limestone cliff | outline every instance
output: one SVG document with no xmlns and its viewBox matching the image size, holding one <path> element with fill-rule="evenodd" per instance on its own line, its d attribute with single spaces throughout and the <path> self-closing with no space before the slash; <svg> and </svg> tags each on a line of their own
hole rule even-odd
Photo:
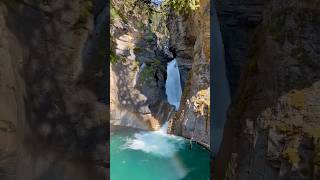
<svg viewBox="0 0 320 180">
<path fill-rule="evenodd" d="M 150 3 L 141 1 L 118 1 L 112 1 L 111 14 L 111 40 L 113 45 L 111 48 L 110 76 L 111 80 L 110 84 L 111 122 L 114 125 L 120 125 L 146 129 L 158 130 L 165 122 L 172 113 L 173 107 L 167 102 L 165 93 L 166 69 L 167 62 L 171 61 L 170 53 L 165 47 L 169 38 L 166 33 L 166 28 L 164 22 L 162 13 L 157 12 L 157 8 Z"/>
<path fill-rule="evenodd" d="M 106 1 L 101 0 L 51 1 L 21 0 L 0 0 L 0 53 L 1 57 L 0 68 L 0 161 L 0 179 L 4 180 L 15 179 L 28 180 L 53 178 L 58 179 L 93 179 L 105 178 L 108 166 L 108 160 L 105 154 L 108 149 L 105 145 L 109 129 L 107 125 L 106 105 L 102 102 L 103 96 L 103 65 L 105 61 L 105 56 L 99 49 L 105 49 L 102 44 L 98 45 L 100 41 L 105 42 L 106 38 L 105 29 L 107 22 L 103 13 L 106 8 Z"/>
<path fill-rule="evenodd" d="M 178 14 L 173 10 L 170 12 L 167 26 L 170 33 L 170 48 L 176 56 L 181 76 L 182 85 L 184 86 L 179 111 L 175 115 L 171 121 L 171 133 L 192 139 L 209 147 L 210 135 L 210 84 L 210 2 L 207 0 L 200 0 L 200 7 L 196 10 L 189 13 Z"/>
<path fill-rule="evenodd" d="M 320 179 L 319 166 L 319 115 L 320 109 L 319 102 L 319 38 L 317 34 L 320 28 L 319 9 L 319 1 L 259 1 L 238 2 L 231 1 L 218 1 L 217 8 L 227 56 L 229 63 L 235 65 L 227 67 L 229 72 L 239 63 L 243 64 L 243 68 L 235 68 L 236 73 L 242 72 L 241 78 L 237 81 L 236 76 L 229 73 L 229 79 L 234 91 L 233 102 L 230 108 L 222 145 L 214 163 L 214 173 L 215 179 L 235 179 L 239 180 L 256 179 Z M 241 27 L 238 32 L 245 32 L 241 39 L 232 32 Z M 242 16 L 232 16 L 238 13 Z M 241 48 L 245 52 L 240 52 Z"/>
</svg>

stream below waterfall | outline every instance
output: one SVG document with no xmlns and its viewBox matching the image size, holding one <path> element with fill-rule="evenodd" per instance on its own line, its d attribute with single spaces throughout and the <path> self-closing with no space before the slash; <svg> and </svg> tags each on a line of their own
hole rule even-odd
<svg viewBox="0 0 320 180">
<path fill-rule="evenodd" d="M 144 131 L 132 128 L 116 126 L 118 127 L 112 127 L 110 147 L 110 159 L 111 157 L 110 176 L 111 180 L 209 180 L 209 161 L 209 151 L 203 147 L 195 143 L 192 144 L 192 149 L 190 149 L 190 142 L 184 138 L 166 134 L 166 128 L 163 128 L 158 131 L 151 132 L 149 131 Z"/>
<path fill-rule="evenodd" d="M 182 137 L 167 134 L 168 125 L 168 121 L 157 131 L 146 131 L 133 128 L 118 126 L 111 126 L 110 158 L 111 162 L 110 171 L 110 176 L 111 180 L 209 180 L 210 156 L 209 151 L 202 146 L 188 140 Z M 182 93 L 178 65 L 175 59 L 168 63 L 167 68 L 166 93 L 168 102 L 175 107 L 176 112 L 179 108 L 181 95 Z"/>
</svg>

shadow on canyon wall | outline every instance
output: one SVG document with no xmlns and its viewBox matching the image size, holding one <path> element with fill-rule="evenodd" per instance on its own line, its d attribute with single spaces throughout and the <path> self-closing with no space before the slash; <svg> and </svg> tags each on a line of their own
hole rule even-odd
<svg viewBox="0 0 320 180">
<path fill-rule="evenodd" d="M 242 179 L 281 179 L 300 178 L 304 176 L 318 177 L 317 172 L 313 171 L 313 167 L 301 167 L 312 162 L 307 157 L 316 153 L 315 144 L 307 147 L 304 139 L 298 147 L 303 162 L 296 170 L 292 170 L 290 165 L 285 162 L 284 158 L 278 157 L 270 161 L 270 154 L 282 153 L 281 147 L 288 145 L 289 141 L 272 150 L 269 142 L 279 143 L 271 127 L 277 123 L 291 123 L 302 122 L 301 135 L 305 137 L 305 124 L 316 127 L 320 125 L 314 120 L 317 116 L 312 109 L 320 107 L 313 99 L 318 99 L 311 92 L 318 93 L 317 88 L 320 81 L 320 67 L 317 61 L 319 54 L 315 45 L 319 43 L 319 38 L 312 35 L 316 33 L 320 28 L 316 25 L 319 21 L 317 9 L 309 6 L 308 2 L 302 3 L 292 2 L 292 8 L 281 2 L 273 2 L 267 5 L 262 3 L 247 2 L 242 4 L 247 9 L 235 8 L 241 7 L 226 1 L 217 5 L 220 18 L 221 26 L 228 63 L 245 64 L 241 70 L 242 74 L 240 80 L 235 80 L 235 76 L 229 73 L 233 94 L 233 100 L 229 110 L 222 145 L 214 163 L 214 172 L 215 179 L 231 178 Z M 225 11 L 236 14 L 246 9 L 243 15 L 253 18 L 238 18 L 224 14 Z M 247 39 L 237 38 L 235 31 L 240 32 L 245 30 Z M 299 18 L 303 15 L 305 19 L 310 18 L 313 20 L 307 22 Z M 291 96 L 300 100 L 290 100 Z M 229 65 L 229 72 L 234 71 Z M 296 115 L 301 113 L 303 119 Z M 227 22 L 234 22 L 233 26 Z M 277 163 L 281 164 L 281 167 L 277 167 Z M 240 55 L 234 52 L 241 52 Z"/>
<path fill-rule="evenodd" d="M 19 107 L 24 107 L 25 114 L 18 114 L 21 118 L 17 120 L 17 136 L 19 147 L 16 151 L 17 160 L 15 165 L 17 170 L 16 179 L 44 179 L 101 179 L 106 178 L 109 166 L 108 157 L 108 150 L 109 126 L 106 120 L 102 121 L 101 117 L 97 117 L 97 106 L 107 107 L 98 101 L 103 95 L 103 75 L 93 81 L 82 77 L 95 77 L 102 69 L 105 58 L 101 56 L 97 58 L 94 54 L 98 54 L 100 49 L 93 49 L 92 54 L 87 55 L 84 62 L 80 61 L 84 56 L 81 51 L 84 47 L 86 41 L 96 41 L 101 40 L 102 32 L 92 33 L 92 25 L 99 23 L 106 27 L 106 21 L 96 22 L 91 18 L 90 11 L 92 4 L 86 4 L 86 1 L 62 2 L 45 1 L 41 2 L 35 0 L 23 1 L 5 1 L 0 6 L 5 5 L 7 9 L 4 13 L 6 25 L 9 30 L 17 39 L 17 45 L 23 49 L 22 60 L 13 60 L 19 62 L 15 68 L 24 83 L 20 86 L 25 86 L 25 93 L 19 92 L 19 96 L 25 103 Z M 97 0 L 97 4 L 107 4 Z M 88 59 L 93 60 L 89 64 Z M 99 13 L 94 16 L 99 17 Z"/>
</svg>

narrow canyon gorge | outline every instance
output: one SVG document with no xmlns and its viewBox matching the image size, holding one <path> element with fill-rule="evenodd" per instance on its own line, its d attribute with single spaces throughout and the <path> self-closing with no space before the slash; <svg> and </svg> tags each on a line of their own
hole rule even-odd
<svg viewBox="0 0 320 180">
<path fill-rule="evenodd" d="M 113 1 L 111 12 L 111 39 L 113 47 L 113 51 L 110 58 L 116 61 L 110 65 L 110 72 L 111 124 L 147 129 L 158 130 L 165 122 L 169 121 L 168 132 L 180 136 L 191 139 L 204 145 L 209 148 L 210 134 L 210 120 L 209 116 L 210 112 L 210 5 L 209 1 L 199 1 L 200 8 L 193 12 L 178 14 L 172 9 L 165 11 L 156 6 L 150 9 L 144 2 L 138 1 Z M 169 75 L 167 72 L 167 64 L 174 60 L 179 71 L 179 83 L 181 83 L 182 92 L 179 102 L 171 103 L 166 92 L 166 81 Z M 174 90 L 179 91 L 177 86 Z"/>
<path fill-rule="evenodd" d="M 110 149 L 111 164 L 110 169 L 111 179 L 151 179 L 155 180 L 166 179 L 191 179 L 206 180 L 210 178 L 210 85 L 210 4 L 208 0 L 174 1 L 167 0 L 163 1 L 115 0 L 111 2 L 111 25 L 110 29 L 111 41 L 110 87 L 111 137 Z M 157 169 L 152 168 L 157 165 Z"/>
</svg>

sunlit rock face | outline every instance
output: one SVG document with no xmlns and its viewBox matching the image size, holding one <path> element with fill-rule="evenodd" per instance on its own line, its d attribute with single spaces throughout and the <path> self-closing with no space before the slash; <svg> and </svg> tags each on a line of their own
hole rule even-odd
<svg viewBox="0 0 320 180">
<path fill-rule="evenodd" d="M 97 40 L 106 41 L 104 31 L 101 27 L 106 25 L 106 19 L 102 17 L 101 13 L 105 12 L 106 2 L 100 1 L 55 1 L 0 1 L 0 24 L 1 28 L 0 47 L 1 62 L 0 69 L 0 154 L 1 159 L 0 166 L 0 179 L 14 179 L 23 180 L 46 179 L 50 177 L 56 179 L 83 179 L 94 174 L 101 178 L 105 178 L 108 166 L 108 159 L 105 153 L 108 149 L 104 145 L 107 141 L 108 128 L 107 124 L 106 105 L 102 102 L 103 88 L 102 80 L 104 76 L 103 69 L 105 60 L 98 56 L 99 50 L 91 47 L 98 47 Z M 77 164 L 72 161 L 77 159 L 82 162 Z M 96 8 L 95 3 L 99 4 L 100 8 Z M 83 178 L 78 177 L 78 173 L 82 174 Z M 85 167 L 91 170 L 84 172 Z M 82 160 L 78 159 L 81 153 Z"/>
<path fill-rule="evenodd" d="M 209 146 L 210 134 L 210 120 L 209 116 L 210 100 L 210 4 L 208 0 L 202 0 L 200 3 L 200 8 L 188 15 L 183 14 L 179 15 L 172 11 L 170 14 L 168 21 L 168 26 L 170 34 L 170 48 L 175 54 L 180 73 L 183 90 L 179 109 L 171 121 L 171 125 L 169 126 L 171 133 L 189 138 Z"/>
<path fill-rule="evenodd" d="M 111 40 L 113 44 L 112 50 L 114 51 L 115 62 L 110 64 L 110 93 L 111 123 L 114 125 L 119 125 L 145 129 L 158 130 L 165 122 L 171 114 L 173 107 L 167 102 L 167 98 L 165 92 L 165 83 L 167 78 L 166 67 L 168 62 L 173 59 L 166 47 L 169 36 L 165 32 L 166 27 L 160 14 L 149 14 L 145 2 L 139 1 L 121 1 L 112 1 L 112 7 L 118 15 L 112 15 L 111 32 Z"/>
<path fill-rule="evenodd" d="M 223 38 L 226 43 L 234 44 L 241 43 L 248 49 L 248 54 L 241 58 L 231 54 L 232 61 L 240 61 L 245 59 L 245 63 L 241 71 L 241 76 L 236 87 L 237 91 L 233 98 L 233 103 L 230 107 L 222 145 L 219 153 L 216 157 L 214 167 L 216 179 L 285 179 L 319 179 L 319 164 L 317 159 L 319 155 L 319 106 L 319 73 L 320 69 L 319 58 L 319 37 L 317 33 L 319 29 L 319 13 L 316 0 L 304 2 L 291 0 L 286 2 L 276 1 L 264 1 L 264 5 L 259 14 L 260 22 L 246 25 L 242 24 L 238 21 L 234 21 L 235 26 L 222 28 Z M 253 28 L 251 33 L 247 34 L 252 41 L 245 43 L 241 39 L 231 41 L 228 37 L 232 37 L 235 30 L 228 29 L 239 26 Z M 220 1 L 218 8 L 220 12 L 220 22 L 226 26 L 231 22 L 226 19 L 236 16 L 225 17 L 224 11 L 229 11 L 233 1 Z M 237 11 L 237 7 L 243 7 L 247 15 L 255 17 L 256 11 L 253 0 L 251 5 L 242 2 L 231 8 L 231 12 Z M 230 52 L 233 48 L 226 46 L 226 52 Z M 224 32 L 223 28 L 231 30 Z M 229 72 L 234 71 L 230 67 Z"/>
</svg>

